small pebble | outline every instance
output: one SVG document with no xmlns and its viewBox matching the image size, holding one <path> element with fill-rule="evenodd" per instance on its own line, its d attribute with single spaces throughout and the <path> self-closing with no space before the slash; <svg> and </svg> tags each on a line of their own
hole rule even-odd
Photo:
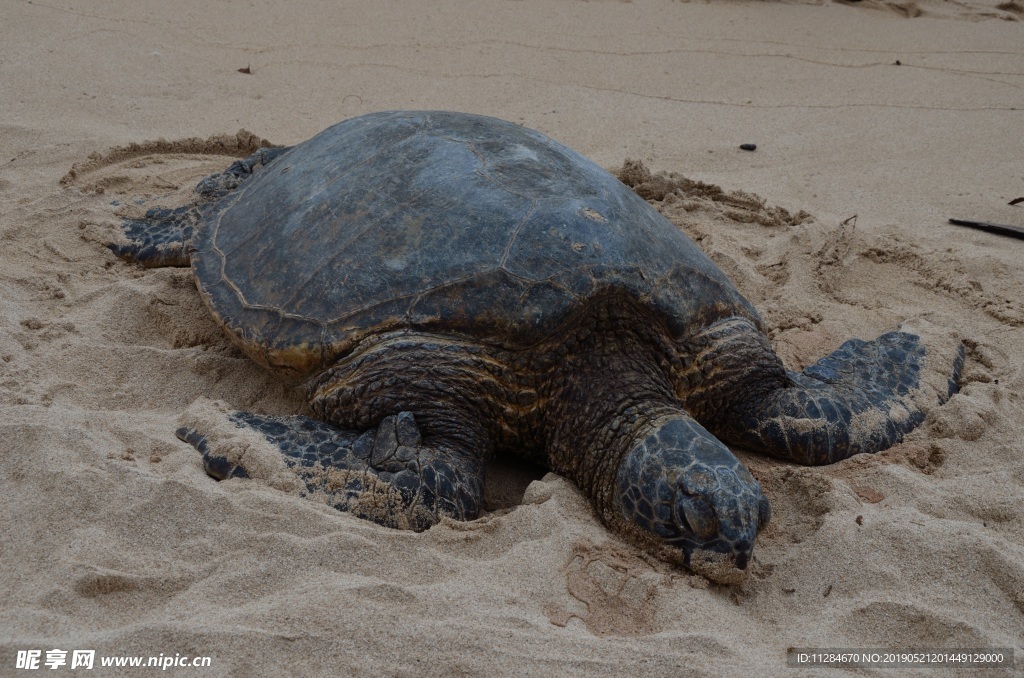
<svg viewBox="0 0 1024 678">
<path fill-rule="evenodd" d="M 739 146 L 740 149 L 747 151 L 755 151 L 757 147 L 756 144 L 744 143 Z"/>
</svg>

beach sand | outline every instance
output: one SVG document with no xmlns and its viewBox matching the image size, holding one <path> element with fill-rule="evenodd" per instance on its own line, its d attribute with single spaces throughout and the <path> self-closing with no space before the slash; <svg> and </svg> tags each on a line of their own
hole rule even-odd
<svg viewBox="0 0 1024 678">
<path fill-rule="evenodd" d="M 953 216 L 1024 226 L 1024 161 L 1024 6 L 1017 2 L 682 2 L 480 1 L 233 2 L 9 1 L 0 10 L 0 510 L 0 675 L 15 675 L 18 651 L 93 649 L 97 675 L 138 675 L 138 669 L 101 669 L 100 656 L 210 656 L 210 669 L 168 668 L 175 675 L 696 675 L 787 674 L 787 648 L 1016 648 L 1018 672 L 1024 656 L 1024 242 L 948 225 Z M 446 522 L 420 534 L 388 530 L 254 482 L 210 480 L 196 451 L 173 435 L 182 414 L 201 397 L 272 415 L 303 412 L 302 398 L 235 350 L 203 307 L 187 269 L 144 270 L 116 259 L 103 245 L 116 236 L 120 216 L 152 204 L 185 200 L 196 181 L 262 142 L 296 144 L 343 118 L 396 108 L 459 110 L 497 116 L 540 130 L 614 171 L 632 158 L 656 174 L 636 187 L 704 248 L 763 314 L 775 346 L 790 368 L 806 366 L 854 335 L 868 340 L 906 322 L 967 345 L 961 390 L 900 444 L 884 452 L 810 469 L 737 452 L 765 487 L 775 512 L 744 583 L 724 587 L 654 560 L 606 531 L 571 482 L 512 464 L 494 465 L 488 515 L 468 524 Z"/>
</svg>

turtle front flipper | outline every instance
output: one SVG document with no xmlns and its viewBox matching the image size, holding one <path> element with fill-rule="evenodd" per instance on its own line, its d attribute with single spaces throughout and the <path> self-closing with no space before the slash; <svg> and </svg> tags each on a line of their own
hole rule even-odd
<svg viewBox="0 0 1024 678">
<path fill-rule="evenodd" d="M 756 365 L 759 379 L 743 388 L 731 388 L 740 398 L 717 409 L 705 407 L 705 424 L 726 441 L 803 464 L 820 465 L 833 463 L 859 453 L 874 453 L 891 447 L 922 422 L 928 407 L 944 402 L 958 390 L 957 382 L 964 358 L 964 347 L 957 341 L 945 351 L 926 346 L 919 335 L 906 332 L 890 332 L 870 341 L 854 339 L 801 372 L 784 372 L 764 336 L 750 327 L 720 334 L 714 354 L 722 357 L 723 367 L 715 382 L 738 381 Z M 764 369 L 766 361 L 776 363 L 775 369 Z"/>
<path fill-rule="evenodd" d="M 227 426 L 211 421 L 208 415 L 176 430 L 179 438 L 193 445 L 202 455 L 207 474 L 218 480 L 230 478 L 259 478 L 280 489 L 294 491 L 301 496 L 322 500 L 335 508 L 388 527 L 421 531 L 438 522 L 443 515 L 464 521 L 477 518 L 482 504 L 483 465 L 455 452 L 424 445 L 413 415 L 407 412 L 385 417 L 378 426 L 359 435 L 304 416 L 276 417 L 237 411 L 227 413 Z"/>
</svg>

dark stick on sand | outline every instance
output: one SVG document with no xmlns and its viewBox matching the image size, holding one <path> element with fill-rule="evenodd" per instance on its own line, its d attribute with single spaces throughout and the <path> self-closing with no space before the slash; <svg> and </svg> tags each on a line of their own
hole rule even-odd
<svg viewBox="0 0 1024 678">
<path fill-rule="evenodd" d="M 973 228 L 1001 235 L 1024 239 L 1024 228 L 1010 225 L 997 224 L 979 221 L 950 218 L 949 223 Z"/>
</svg>

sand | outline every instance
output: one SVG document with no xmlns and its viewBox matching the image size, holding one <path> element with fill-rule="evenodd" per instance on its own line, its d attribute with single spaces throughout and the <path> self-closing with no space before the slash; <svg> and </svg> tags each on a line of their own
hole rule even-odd
<svg viewBox="0 0 1024 678">
<path fill-rule="evenodd" d="M 754 671 L 785 676 L 788 647 L 949 648 L 1011 646 L 1024 663 L 1024 242 L 947 225 L 950 216 L 1024 226 L 1024 163 L 1024 11 L 1019 2 L 766 2 L 568 1 L 211 3 L 48 0 L 4 3 L 0 11 L 0 479 L 0 675 L 29 675 L 14 668 L 18 650 L 94 649 L 97 675 L 138 675 L 138 669 L 100 669 L 100 656 L 211 656 L 209 669 L 168 668 L 179 675 L 740 675 Z M 202 307 L 187 269 L 144 270 L 117 260 L 104 246 L 116 233 L 119 216 L 163 200 L 184 200 L 194 183 L 261 140 L 293 144 L 348 116 L 394 108 L 450 109 L 495 115 L 541 130 L 613 170 L 629 157 L 664 175 L 637 187 L 704 248 L 762 312 L 778 352 L 796 369 L 854 337 L 871 338 L 908 322 L 968 347 L 961 391 L 895 448 L 823 468 L 803 468 L 739 452 L 765 487 L 775 511 L 744 584 L 724 587 L 655 561 L 604 530 L 570 482 L 535 469 L 496 467 L 487 516 L 468 524 L 445 523 L 421 534 L 383 529 L 256 482 L 210 480 L 194 450 L 173 435 L 182 414 L 201 397 L 273 415 L 303 411 L 300 398 L 233 348 Z"/>
</svg>

